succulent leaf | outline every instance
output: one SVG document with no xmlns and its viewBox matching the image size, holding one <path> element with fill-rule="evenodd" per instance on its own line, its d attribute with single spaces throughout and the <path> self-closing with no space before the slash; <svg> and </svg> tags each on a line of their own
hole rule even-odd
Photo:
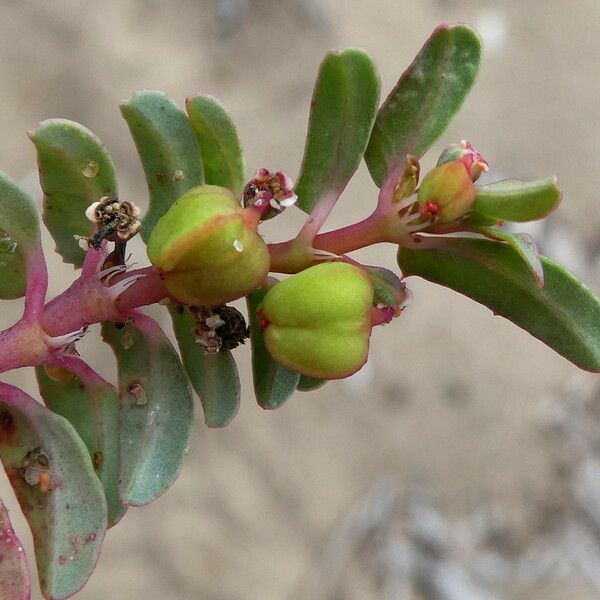
<svg viewBox="0 0 600 600">
<path fill-rule="evenodd" d="M 94 472 L 88 451 L 70 423 L 16 388 L 2 383 L 0 390 L 0 457 L 32 532 L 41 589 L 45 598 L 59 600 L 75 594 L 88 579 L 97 561 L 107 525 L 105 497 L 99 480 Z"/>
<path fill-rule="evenodd" d="M 240 195 L 244 187 L 245 179 L 245 168 L 243 155 L 237 131 L 231 117 L 219 101 L 210 96 L 204 95 L 186 98 L 186 110 L 192 126 L 196 134 L 200 147 L 206 183 L 216 185 L 230 189 L 236 196 Z"/>
<path fill-rule="evenodd" d="M 545 343 L 557 352 L 581 368 L 589 371 L 600 372 L 600 302 L 596 296 L 564 268 L 545 257 L 541 257 L 544 275 L 544 288 L 538 287 L 521 255 L 511 245 L 480 239 L 439 238 L 432 240 L 422 240 L 423 249 L 400 248 L 397 261 L 405 276 L 416 275 L 459 292 L 488 307 L 496 314 L 507 318 Z"/>
<path fill-rule="evenodd" d="M 44 193 L 43 219 L 56 244 L 56 250 L 62 257 L 64 262 L 70 263 L 78 267 L 82 265 L 85 254 L 74 235 L 87 236 L 93 231 L 93 224 L 86 218 L 85 211 L 94 202 L 105 196 L 116 196 L 117 186 L 113 163 L 102 143 L 93 133 L 80 124 L 64 119 L 51 119 L 42 122 L 38 127 L 29 133 L 29 137 L 36 147 L 41 186 Z"/>
<path fill-rule="evenodd" d="M 0 555 L 2 559 L 0 563 L 0 597 L 4 600 L 31 600 L 31 585 L 27 558 L 20 540 L 16 535 L 9 518 L 8 511 L 0 499 Z"/>
<path fill-rule="evenodd" d="M 121 104 L 121 112 L 128 125 L 135 142 L 144 170 L 149 190 L 149 207 L 142 224 L 142 238 L 147 241 L 156 223 L 167 211 L 174 201 L 191 188 L 204 183 L 204 176 L 200 149 L 197 138 L 185 112 L 176 105 L 163 92 L 143 91 L 135 95 L 129 100 Z"/>
<path fill-rule="evenodd" d="M 253 381 L 256 400 L 261 407 L 268 410 L 279 408 L 290 398 L 296 389 L 300 379 L 300 375 L 275 361 L 269 353 L 266 347 L 257 312 L 258 307 L 271 287 L 278 282 L 273 278 L 269 278 L 269 285 L 258 289 L 246 297 L 251 333 Z"/>
<path fill-rule="evenodd" d="M 240 403 L 240 384 L 237 366 L 231 351 L 223 349 L 215 353 L 207 353 L 201 345 L 197 343 L 194 334 L 194 320 L 187 307 L 180 312 L 176 307 L 170 306 L 169 310 L 172 319 L 175 334 L 181 353 L 183 364 L 194 389 L 201 401 L 204 412 L 205 422 L 208 427 L 224 427 L 234 418 L 238 411 Z"/>
<path fill-rule="evenodd" d="M 368 143 L 379 99 L 380 85 L 377 72 L 370 56 L 360 49 L 351 48 L 330 52 L 321 64 L 313 95 L 303 162 L 295 187 L 299 207 L 309 214 L 322 199 L 328 199 L 332 206 L 339 196 L 358 167 Z"/>
<path fill-rule="evenodd" d="M 86 445 L 96 473 L 102 484 L 106 498 L 108 513 L 108 524 L 110 528 L 121 520 L 127 509 L 120 500 L 118 488 L 119 470 L 119 399 L 115 389 L 96 374 L 89 368 L 77 376 L 71 371 L 65 371 L 65 375 L 72 376 L 59 378 L 48 376 L 52 371 L 43 367 L 36 367 L 36 375 L 41 395 L 48 408 L 68 420 Z"/>
<path fill-rule="evenodd" d="M 400 79 L 378 111 L 365 157 L 366 162 L 373 179 L 378 186 L 382 186 L 388 175 L 404 164 L 407 155 L 422 156 L 444 131 L 455 114 L 459 110 L 475 81 L 481 58 L 481 42 L 475 31 L 464 25 L 448 26 L 444 25 L 436 29 Z"/>
<path fill-rule="evenodd" d="M 152 319 L 136 313 L 132 323 L 123 328 L 118 328 L 114 324 L 104 323 L 102 327 L 102 337 L 112 348 L 117 360 L 120 401 L 120 498 L 125 505 L 140 506 L 150 503 L 168 489 L 178 475 L 188 447 L 193 419 L 193 400 L 186 375 L 176 352 L 158 325 Z"/>
<path fill-rule="evenodd" d="M 41 247 L 39 221 L 35 205 L 31 197 L 11 180 L 7 175 L 0 171 L 0 298 L 5 299 L 19 298 L 25 295 L 27 284 L 27 257 L 38 251 Z"/>
<path fill-rule="evenodd" d="M 555 177 L 529 182 L 524 182 L 508 179 L 481 186 L 476 186 L 476 196 L 472 209 L 473 213 L 484 217 L 515 222 L 524 222 L 542 219 L 555 209 L 560 202 L 562 195 Z"/>
</svg>

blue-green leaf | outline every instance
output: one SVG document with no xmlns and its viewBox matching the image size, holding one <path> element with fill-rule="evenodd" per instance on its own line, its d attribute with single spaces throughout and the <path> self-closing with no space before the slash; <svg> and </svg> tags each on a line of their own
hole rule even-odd
<svg viewBox="0 0 600 600">
<path fill-rule="evenodd" d="M 600 371 L 600 302 L 596 296 L 564 268 L 545 257 L 541 257 L 544 276 L 544 288 L 538 287 L 521 255 L 511 245 L 480 239 L 448 238 L 422 238 L 421 249 L 400 248 L 397 259 L 404 275 L 416 275 L 455 290 L 487 306 L 496 314 L 503 316 L 541 340 L 560 354 L 583 369 L 596 372 Z"/>
<path fill-rule="evenodd" d="M 70 423 L 13 386 L 0 384 L 0 457 L 32 532 L 40 583 L 44 597 L 58 600 L 69 597 L 78 591 L 88 579 L 97 561 L 107 525 L 105 497 L 99 480 L 94 472 L 88 451 Z"/>
<path fill-rule="evenodd" d="M 492 219 L 519 222 L 524 222 L 542 219 L 557 207 L 561 199 L 561 192 L 555 177 L 529 182 L 522 182 L 508 179 L 481 186 L 476 186 L 476 198 L 472 208 L 473 213 Z"/>
<path fill-rule="evenodd" d="M 302 167 L 295 186 L 299 207 L 308 213 L 323 199 L 333 205 L 358 167 L 368 143 L 379 99 L 380 83 L 374 64 L 368 54 L 360 49 L 350 48 L 329 53 L 321 64 L 312 99 L 310 117 Z"/>
<path fill-rule="evenodd" d="M 373 180 L 381 187 L 389 174 L 404 165 L 407 154 L 422 156 L 445 130 L 455 114 L 459 110 L 475 81 L 481 59 L 481 42 L 476 32 L 464 25 L 448 26 L 444 25 L 437 28 L 426 42 L 417 56 L 402 76 L 378 111 L 370 141 L 365 156 L 366 162 Z"/>
<path fill-rule="evenodd" d="M 36 374 L 41 395 L 47 407 L 68 420 L 73 426 L 87 447 L 96 472 L 102 484 L 107 502 L 109 527 L 115 525 L 123 516 L 127 509 L 120 500 L 118 488 L 119 476 L 119 398 L 114 388 L 88 368 L 79 371 L 78 376 L 68 370 L 62 373 L 68 377 L 52 378 L 47 374 L 53 372 L 51 367 L 36 367 Z"/>
<path fill-rule="evenodd" d="M 176 479 L 188 448 L 193 418 L 193 398 L 179 357 L 161 329 L 153 320 L 140 314 L 136 314 L 132 323 L 123 328 L 106 322 L 102 327 L 103 339 L 110 344 L 117 358 L 119 376 L 120 414 L 120 497 L 125 504 L 135 506 L 148 504 L 164 492 Z"/>
<path fill-rule="evenodd" d="M 93 133 L 80 124 L 64 119 L 51 119 L 42 122 L 38 127 L 29 133 L 30 138 L 36 147 L 41 186 L 44 193 L 44 221 L 56 243 L 56 249 L 66 263 L 70 263 L 78 267 L 82 265 L 85 254 L 74 235 L 89 236 L 93 231 L 93 224 L 85 217 L 85 212 L 89 205 L 105 196 L 116 196 L 117 186 L 113 163 L 101 142 Z"/>
<path fill-rule="evenodd" d="M 194 320 L 188 309 L 183 307 L 170 307 L 169 311 L 171 315 L 184 366 L 192 384 L 202 403 L 206 425 L 210 427 L 224 427 L 234 418 L 238 411 L 240 403 L 240 383 L 237 367 L 231 351 L 225 350 L 210 354 L 205 352 L 203 347 L 196 342 L 194 334 Z"/>
<path fill-rule="evenodd" d="M 128 125 L 135 142 L 144 170 L 150 194 L 149 207 L 142 224 L 142 238 L 146 241 L 159 218 L 164 215 L 172 204 L 188 190 L 205 182 L 199 144 L 185 112 L 176 105 L 163 92 L 143 91 L 135 95 L 129 100 L 121 104 L 121 112 Z"/>
<path fill-rule="evenodd" d="M 234 124 L 226 110 L 216 99 L 206 95 L 199 95 L 186 99 L 186 109 L 192 126 L 196 134 L 200 146 L 206 183 L 228 188 L 239 196 L 244 188 L 245 176 L 245 169 L 243 155 L 237 131 Z"/>
</svg>

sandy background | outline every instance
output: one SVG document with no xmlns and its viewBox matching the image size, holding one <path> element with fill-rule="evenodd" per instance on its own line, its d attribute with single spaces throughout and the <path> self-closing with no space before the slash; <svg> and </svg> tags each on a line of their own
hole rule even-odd
<svg viewBox="0 0 600 600">
<path fill-rule="evenodd" d="M 595 397 L 596 376 L 584 374 L 528 335 L 474 303 L 420 281 L 408 281 L 416 301 L 394 325 L 375 332 L 370 363 L 356 377 L 295 398 L 277 412 L 267 413 L 256 407 L 250 387 L 248 350 L 238 353 L 245 388 L 240 415 L 223 431 L 206 430 L 199 418 L 184 471 L 172 490 L 149 507 L 132 511 L 107 537 L 99 566 L 79 598 L 86 600 L 248 600 L 439 599 L 443 600 L 600 598 L 595 558 L 598 528 L 572 493 L 582 462 L 596 461 L 596 442 L 577 446 L 577 426 L 592 423 L 586 412 Z M 0 0 L 0 168 L 35 190 L 34 149 L 24 134 L 41 119 L 60 116 L 83 122 L 105 142 L 117 165 L 122 197 L 145 203 L 145 186 L 133 143 L 117 109 L 119 101 L 141 88 L 162 89 L 179 102 L 198 91 L 214 94 L 231 110 L 245 148 L 249 173 L 262 166 L 297 174 L 301 158 L 311 90 L 321 56 L 332 46 L 366 47 L 380 67 L 384 96 L 437 23 L 463 21 L 475 26 L 484 38 L 486 54 L 479 82 L 456 121 L 424 162 L 431 167 L 443 146 L 465 137 L 487 157 L 495 174 L 531 179 L 557 173 L 566 194 L 558 215 L 536 232 L 546 253 L 565 262 L 600 291 L 597 264 L 600 174 L 600 5 L 596 0 L 496 1 L 273 0 L 73 1 Z M 363 166 L 327 225 L 341 225 L 367 215 L 374 205 L 376 191 Z M 303 220 L 291 210 L 270 229 L 274 239 L 289 237 Z M 96 351 L 90 335 L 82 349 L 98 369 L 110 376 L 107 350 Z M 393 248 L 378 247 L 358 254 L 367 261 L 393 267 Z M 61 291 L 72 272 L 53 256 L 51 294 Z M 29 545 L 26 529 L 3 478 L 0 485 L 18 531 Z M 592 492 L 600 478 L 590 466 L 588 506 L 600 508 Z M 8 326 L 20 307 L 15 301 L 0 317 L 0 326 Z M 31 372 L 8 375 L 33 393 Z M 584 412 L 574 426 L 570 401 Z"/>
</svg>

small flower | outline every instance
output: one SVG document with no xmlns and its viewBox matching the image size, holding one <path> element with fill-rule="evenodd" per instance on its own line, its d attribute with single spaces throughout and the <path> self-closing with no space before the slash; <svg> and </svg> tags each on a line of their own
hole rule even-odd
<svg viewBox="0 0 600 600">
<path fill-rule="evenodd" d="M 257 172 L 254 178 L 246 184 L 243 194 L 243 204 L 245 208 L 254 207 L 261 212 L 260 220 L 267 220 L 276 216 L 282 212 L 287 208 L 294 205 L 297 201 L 297 197 L 293 190 L 293 181 L 289 176 L 281 172 L 272 173 L 265 168 L 261 168 Z"/>
<path fill-rule="evenodd" d="M 458 160 L 464 165 L 470 175 L 473 182 L 477 180 L 481 174 L 488 171 L 489 167 L 487 162 L 474 146 L 465 140 L 461 140 L 461 143 L 450 145 L 443 151 L 438 160 L 437 167 L 447 163 Z"/>
</svg>

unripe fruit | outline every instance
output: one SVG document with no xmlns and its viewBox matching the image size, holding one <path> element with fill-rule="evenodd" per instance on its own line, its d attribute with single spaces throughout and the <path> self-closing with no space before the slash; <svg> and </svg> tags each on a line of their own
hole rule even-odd
<svg viewBox="0 0 600 600">
<path fill-rule="evenodd" d="M 269 270 L 269 254 L 266 246 L 254 227 L 247 225 L 244 212 L 231 191 L 217 186 L 203 185 L 190 190 L 175 202 L 165 215 L 158 221 L 150 237 L 147 250 L 149 259 L 160 271 L 170 294 L 181 303 L 209 306 L 220 305 L 248 294 L 261 284 Z"/>
<path fill-rule="evenodd" d="M 348 376 L 359 370 L 367 360 L 371 330 L 371 308 L 373 296 L 373 287 L 367 274 L 360 268 L 346 263 L 332 262 L 313 266 L 275 285 L 266 295 L 258 310 L 262 325 L 265 343 L 271 355 L 284 366 L 302 374 L 323 379 L 336 379 Z"/>
<path fill-rule="evenodd" d="M 455 160 L 436 167 L 428 173 L 422 182 L 418 190 L 417 199 L 419 210 L 422 214 L 440 224 L 449 223 L 458 219 L 466 214 L 474 202 L 476 191 L 469 172 L 461 161 Z"/>
</svg>

